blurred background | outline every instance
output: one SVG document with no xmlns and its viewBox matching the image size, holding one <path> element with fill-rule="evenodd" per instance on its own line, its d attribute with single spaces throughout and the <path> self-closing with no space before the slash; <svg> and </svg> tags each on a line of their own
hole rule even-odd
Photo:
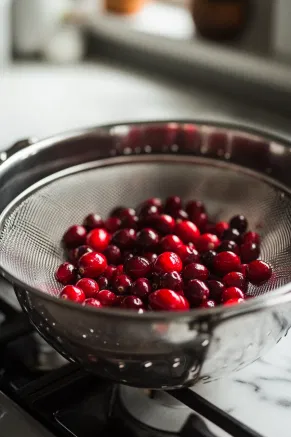
<svg viewBox="0 0 291 437">
<path fill-rule="evenodd" d="M 289 118 L 291 110 L 291 53 L 290 0 L 0 0 L 0 146 L 3 150 L 12 142 L 31 135 L 43 137 L 58 132 L 102 123 L 127 120 L 205 117 L 241 121 L 289 133 Z"/>
</svg>

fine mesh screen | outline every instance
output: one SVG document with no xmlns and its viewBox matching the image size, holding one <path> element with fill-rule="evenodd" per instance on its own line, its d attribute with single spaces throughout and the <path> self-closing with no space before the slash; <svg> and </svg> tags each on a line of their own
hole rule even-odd
<svg viewBox="0 0 291 437">
<path fill-rule="evenodd" d="M 53 277 L 57 267 L 65 258 L 60 244 L 63 233 L 72 224 L 82 223 L 84 216 L 94 211 L 105 217 L 114 206 L 121 205 L 134 207 L 145 198 L 154 196 L 163 198 L 175 194 L 181 196 L 186 201 L 190 199 L 200 199 L 205 202 L 211 216 L 215 219 L 229 220 L 231 216 L 242 213 L 247 216 L 252 230 L 257 230 L 263 237 L 261 258 L 273 264 L 275 274 L 269 283 L 259 289 L 255 287 L 251 288 L 251 294 L 265 293 L 289 282 L 291 277 L 290 248 L 291 233 L 290 231 L 291 207 L 289 195 L 254 175 L 247 174 L 231 166 L 219 167 L 210 161 L 197 160 L 193 158 L 187 162 L 167 162 L 162 162 L 132 162 L 99 168 L 91 168 L 57 179 L 30 195 L 14 208 L 11 213 L 6 214 L 1 224 L 0 247 L 0 263 L 7 272 L 27 284 L 47 293 L 55 295 L 59 293 L 60 287 Z"/>
</svg>

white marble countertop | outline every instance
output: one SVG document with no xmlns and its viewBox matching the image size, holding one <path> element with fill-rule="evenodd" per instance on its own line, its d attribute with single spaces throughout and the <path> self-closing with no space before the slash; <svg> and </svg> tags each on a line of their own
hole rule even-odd
<svg viewBox="0 0 291 437">
<path fill-rule="evenodd" d="M 14 66 L 0 76 L 0 146 L 2 150 L 17 140 L 31 135 L 42 137 L 73 128 L 93 125 L 106 122 L 148 119 L 207 117 L 229 120 L 243 121 L 287 133 L 291 130 L 288 121 L 279 116 L 225 100 L 221 97 L 210 95 L 202 90 L 179 88 L 165 82 L 102 63 L 97 63 L 73 67 L 57 67 L 33 64 Z M 290 437 L 291 411 L 291 335 L 280 342 L 267 356 L 248 367 L 222 380 L 204 385 L 196 385 L 195 390 L 266 437 Z M 7 288 L 1 292 L 10 293 Z M 218 432 L 218 436 L 226 435 Z"/>
</svg>

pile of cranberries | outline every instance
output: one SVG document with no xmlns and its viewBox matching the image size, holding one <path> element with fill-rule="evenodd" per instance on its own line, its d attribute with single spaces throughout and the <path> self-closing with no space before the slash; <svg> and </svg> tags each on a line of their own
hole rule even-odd
<svg viewBox="0 0 291 437">
<path fill-rule="evenodd" d="M 147 310 L 186 311 L 192 308 L 212 308 L 220 304 L 231 305 L 243 302 L 248 298 L 248 284 L 260 286 L 270 279 L 272 272 L 271 266 L 262 260 L 258 260 L 260 253 L 260 238 L 257 233 L 248 231 L 247 219 L 242 215 L 235 216 L 228 222 L 213 223 L 208 217 L 204 204 L 199 201 L 190 201 L 183 207 L 181 199 L 175 195 L 166 199 L 164 203 L 159 198 L 151 198 L 139 205 L 137 209 L 121 207 L 115 208 L 105 221 L 97 214 L 91 214 L 86 217 L 82 225 L 71 226 L 62 237 L 68 256 L 68 261 L 59 266 L 55 274 L 58 281 L 64 285 L 59 297 L 84 305 L 89 305 L 97 308 L 108 307 L 119 307 L 143 312 Z"/>
</svg>

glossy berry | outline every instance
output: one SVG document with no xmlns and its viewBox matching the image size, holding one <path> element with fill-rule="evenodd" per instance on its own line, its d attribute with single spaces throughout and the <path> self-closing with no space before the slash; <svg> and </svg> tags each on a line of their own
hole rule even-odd
<svg viewBox="0 0 291 437">
<path fill-rule="evenodd" d="M 108 289 L 109 285 L 109 281 L 106 277 L 102 276 L 98 278 L 98 282 L 99 290 L 101 290 Z"/>
<path fill-rule="evenodd" d="M 240 247 L 240 256 L 243 263 L 249 263 L 257 259 L 260 255 L 260 246 L 255 243 L 249 242 L 245 242 L 247 243 L 243 243 Z"/>
<path fill-rule="evenodd" d="M 190 242 L 195 244 L 196 240 L 200 236 L 200 232 L 195 224 L 190 221 L 182 221 L 177 223 L 174 229 L 174 234 L 176 234 L 185 244 L 190 243 Z"/>
<path fill-rule="evenodd" d="M 145 252 L 144 254 L 143 252 L 143 257 L 147 259 L 150 263 L 151 264 L 153 264 L 157 258 L 158 255 L 156 253 L 150 252 Z"/>
<path fill-rule="evenodd" d="M 114 276 L 116 277 L 124 273 L 124 266 L 121 264 L 117 266 L 116 269 L 115 274 Z"/>
<path fill-rule="evenodd" d="M 85 300 L 82 304 L 82 306 L 88 306 L 98 308 L 102 308 L 103 306 L 99 300 L 95 298 L 89 298 Z"/>
<path fill-rule="evenodd" d="M 154 217 L 159 215 L 160 213 L 160 208 L 154 205 L 144 205 L 139 211 L 139 215 L 138 215 L 141 221 L 145 220 L 145 224 L 147 220 L 149 220 Z"/>
<path fill-rule="evenodd" d="M 112 265 L 108 265 L 103 274 L 101 275 L 106 278 L 107 278 L 109 282 L 116 276 L 117 267 L 116 267 Z"/>
<path fill-rule="evenodd" d="M 87 245 L 82 245 L 72 250 L 72 258 L 74 261 L 78 261 L 80 258 L 82 256 L 87 253 L 92 252 L 94 250 Z"/>
<path fill-rule="evenodd" d="M 107 260 L 108 264 L 117 265 L 121 262 L 121 251 L 118 246 L 110 244 L 104 251 L 103 253 Z"/>
<path fill-rule="evenodd" d="M 191 306 L 196 307 L 200 306 L 202 303 L 208 300 L 210 294 L 209 289 L 205 283 L 200 280 L 194 279 L 190 281 L 189 281 L 186 288 L 185 293 L 185 294 L 191 305 Z"/>
<path fill-rule="evenodd" d="M 207 283 L 210 293 L 210 299 L 215 301 L 216 303 L 220 303 L 222 298 L 222 294 L 225 289 L 225 287 L 223 283 L 219 281 L 215 280 L 208 280 Z"/>
<path fill-rule="evenodd" d="M 238 272 L 231 272 L 229 273 L 223 277 L 223 280 L 222 280 L 226 288 L 232 287 L 236 287 L 240 288 L 244 293 L 245 291 L 246 293 L 248 284 L 246 278 L 242 273 Z"/>
<path fill-rule="evenodd" d="M 227 251 L 234 252 L 235 254 L 239 255 L 239 248 L 238 244 L 233 241 L 229 240 L 223 240 L 217 249 L 217 252 L 223 252 Z"/>
<path fill-rule="evenodd" d="M 63 299 L 72 301 L 78 303 L 82 303 L 85 299 L 86 297 L 84 291 L 80 288 L 76 286 L 72 285 L 68 285 L 64 287 L 60 294 L 60 297 Z"/>
<path fill-rule="evenodd" d="M 214 234 L 206 233 L 207 234 L 200 235 L 196 240 L 195 245 L 198 251 L 201 252 L 206 252 L 210 250 L 214 250 L 220 245 L 220 241 L 218 237 Z"/>
<path fill-rule="evenodd" d="M 158 256 L 158 257 L 153 266 L 155 271 L 159 273 L 170 273 L 174 271 L 181 272 L 183 267 L 182 262 L 178 255 L 173 252 L 165 252 Z"/>
<path fill-rule="evenodd" d="M 229 287 L 224 290 L 222 294 L 222 302 L 225 302 L 231 299 L 244 299 L 245 296 L 243 292 L 240 288 L 236 287 Z"/>
<path fill-rule="evenodd" d="M 136 216 L 136 213 L 134 209 L 132 208 L 121 208 L 118 213 L 118 218 L 122 219 L 121 220 L 131 217 Z"/>
<path fill-rule="evenodd" d="M 84 277 L 93 278 L 97 278 L 106 270 L 107 266 L 107 261 L 105 257 L 101 254 L 97 252 L 93 252 L 85 254 L 81 257 L 78 264 L 79 266 L 79 273 Z"/>
<path fill-rule="evenodd" d="M 108 246 L 111 238 L 110 235 L 105 229 L 101 228 L 96 228 L 89 232 L 87 236 L 86 241 L 87 245 L 91 247 L 94 251 L 101 252 L 103 252 Z"/>
<path fill-rule="evenodd" d="M 168 289 L 159 289 L 149 295 L 149 304 L 151 309 L 161 311 L 186 311 L 189 309 L 189 305 L 188 301 L 184 297 L 172 290 Z"/>
<path fill-rule="evenodd" d="M 152 286 L 152 290 L 155 291 L 161 288 L 161 274 L 159 273 L 153 272 L 150 277 L 151 284 Z"/>
<path fill-rule="evenodd" d="M 198 228 L 201 232 L 203 232 L 207 229 L 207 225 L 209 220 L 208 215 L 204 212 L 200 212 L 189 216 L 190 221 L 192 221 Z"/>
<path fill-rule="evenodd" d="M 74 265 L 68 262 L 65 262 L 59 266 L 55 274 L 57 281 L 64 285 L 70 284 L 74 283 L 77 277 L 77 271 Z"/>
<path fill-rule="evenodd" d="M 63 237 L 64 245 L 65 243 L 66 247 L 71 248 L 77 247 L 82 245 L 85 244 L 87 232 L 85 227 L 84 226 L 76 225 L 72 225 L 66 232 Z"/>
<path fill-rule="evenodd" d="M 97 228 L 102 228 L 104 227 L 104 223 L 100 215 L 96 214 L 89 214 L 84 220 L 83 224 L 86 229 L 91 230 Z"/>
<path fill-rule="evenodd" d="M 243 274 L 245 278 L 246 276 L 247 278 L 247 273 L 248 265 L 246 264 L 241 264 L 241 265 L 237 271 Z"/>
<path fill-rule="evenodd" d="M 115 233 L 116 231 L 120 229 L 121 225 L 121 220 L 117 217 L 110 217 L 105 221 L 104 226 L 107 231 L 111 233 Z"/>
<path fill-rule="evenodd" d="M 248 242 L 254 243 L 258 245 L 260 244 L 260 236 L 255 232 L 246 232 L 242 237 L 242 243 L 250 243 Z"/>
<path fill-rule="evenodd" d="M 214 308 L 216 305 L 215 301 L 211 300 L 206 300 L 208 301 L 204 301 L 200 306 L 200 308 Z"/>
<path fill-rule="evenodd" d="M 115 292 L 122 295 L 129 293 L 132 283 L 131 278 L 128 276 L 124 274 L 121 274 L 113 279 L 113 287 Z"/>
<path fill-rule="evenodd" d="M 214 233 L 220 238 L 222 237 L 224 232 L 229 229 L 229 224 L 226 222 L 221 221 L 221 222 L 216 223 L 214 227 Z"/>
<path fill-rule="evenodd" d="M 181 239 L 177 236 L 173 234 L 169 234 L 161 239 L 159 246 L 160 248 L 160 252 L 173 252 L 177 253 L 179 249 L 179 247 L 184 245 L 184 244 Z"/>
<path fill-rule="evenodd" d="M 256 260 L 251 262 L 248 266 L 247 271 L 247 279 L 254 285 L 260 285 L 264 283 L 270 279 L 272 275 L 272 270 L 271 266 L 267 263 L 263 261 L 259 260 Z"/>
<path fill-rule="evenodd" d="M 165 213 L 168 214 L 172 215 L 172 213 L 182 208 L 182 202 L 180 197 L 178 196 L 171 196 L 166 199 L 164 209 Z"/>
<path fill-rule="evenodd" d="M 230 221 L 230 227 L 238 230 L 240 232 L 238 233 L 243 233 L 247 230 L 248 224 L 247 219 L 242 215 L 239 215 L 232 217 Z"/>
<path fill-rule="evenodd" d="M 99 292 L 99 287 L 98 283 L 94 280 L 90 278 L 81 278 L 75 285 L 84 291 L 86 298 L 96 298 Z"/>
<path fill-rule="evenodd" d="M 174 291 L 179 291 L 183 290 L 183 281 L 181 275 L 177 272 L 173 272 L 169 273 L 165 273 L 161 276 L 160 283 L 160 287 L 162 288 L 166 288 L 170 289 Z"/>
<path fill-rule="evenodd" d="M 121 221 L 121 228 L 127 228 L 138 229 L 139 223 L 139 218 L 136 216 L 130 216 L 123 218 Z"/>
<path fill-rule="evenodd" d="M 194 279 L 198 279 L 202 281 L 206 281 L 208 279 L 209 273 L 208 269 L 203 265 L 201 264 L 196 263 L 193 263 L 186 265 L 184 269 L 183 270 L 182 275 L 185 282 L 187 282 L 190 280 Z"/>
<path fill-rule="evenodd" d="M 246 301 L 242 298 L 234 298 L 232 299 L 227 300 L 229 301 L 224 302 L 225 307 L 226 306 L 230 306 L 238 304 L 245 302 Z"/>
<path fill-rule="evenodd" d="M 138 208 L 137 207 L 137 212 L 140 217 L 145 217 L 151 215 L 157 215 L 161 213 L 162 211 L 162 203 L 161 199 L 157 198 L 151 198 L 140 204 Z"/>
<path fill-rule="evenodd" d="M 223 240 L 229 240 L 237 242 L 240 240 L 240 234 L 238 230 L 233 228 L 228 228 L 230 229 L 225 230 L 221 238 Z"/>
<path fill-rule="evenodd" d="M 186 211 L 189 215 L 190 216 L 200 212 L 205 212 L 205 208 L 204 204 L 200 201 L 189 201 L 186 205 Z"/>
<path fill-rule="evenodd" d="M 213 266 L 215 270 L 219 275 L 223 275 L 223 276 L 228 273 L 233 271 L 237 271 L 239 269 L 241 262 L 239 256 L 235 254 L 232 252 L 227 251 L 219 253 L 214 257 L 213 262 Z"/>
<path fill-rule="evenodd" d="M 130 249 L 135 246 L 136 240 L 136 231 L 133 229 L 121 229 L 114 233 L 113 237 L 112 238 L 112 244 L 116 245 L 121 249 L 126 250 Z"/>
<path fill-rule="evenodd" d="M 101 302 L 102 306 L 115 306 L 116 296 L 112 291 L 108 290 L 105 289 L 100 291 L 97 297 L 97 299 Z"/>
<path fill-rule="evenodd" d="M 125 273 L 129 275 L 131 278 L 135 279 L 145 277 L 149 274 L 151 270 L 151 266 L 149 262 L 146 258 L 139 256 L 134 256 L 126 261 L 124 265 L 124 269 Z"/>
<path fill-rule="evenodd" d="M 184 265 L 184 266 L 191 263 L 199 262 L 200 258 L 200 256 L 198 252 L 194 247 L 190 247 L 189 245 L 186 245 L 182 244 L 184 245 L 178 247 L 176 250 L 177 255 L 180 257 Z"/>
<path fill-rule="evenodd" d="M 125 308 L 138 311 L 146 309 L 144 304 L 142 300 L 138 297 L 137 296 L 129 295 L 124 298 L 121 304 L 121 308 Z"/>
<path fill-rule="evenodd" d="M 201 263 L 207 267 L 210 271 L 213 267 L 213 263 L 214 259 L 217 254 L 216 251 L 211 250 L 209 251 L 204 253 L 200 255 L 200 263 Z"/>
<path fill-rule="evenodd" d="M 164 235 L 167 234 L 173 233 L 173 232 L 175 225 L 175 221 L 171 216 L 166 214 L 162 214 L 162 215 L 155 216 L 150 219 L 150 222 L 153 228 L 159 233 Z"/>
<path fill-rule="evenodd" d="M 143 202 L 143 205 L 147 205 L 151 206 L 153 205 L 160 208 L 162 207 L 162 200 L 159 198 L 153 197 L 148 199 Z"/>
<path fill-rule="evenodd" d="M 156 247 L 159 242 L 159 236 L 155 230 L 149 228 L 145 228 L 143 229 L 137 233 L 136 240 L 137 245 L 144 250 L 148 250 L 155 249 Z"/>
<path fill-rule="evenodd" d="M 114 307 L 121 307 L 122 305 L 122 303 L 124 299 L 127 296 L 117 295 L 116 294 L 115 304 L 114 302 Z"/>
<path fill-rule="evenodd" d="M 176 220 L 180 220 L 184 221 L 185 220 L 189 220 L 189 217 L 186 211 L 182 209 L 178 209 L 178 210 L 172 212 L 172 217 Z"/>
<path fill-rule="evenodd" d="M 130 291 L 131 294 L 140 298 L 141 299 L 145 299 L 151 293 L 152 289 L 152 287 L 150 281 L 146 278 L 138 278 L 132 285 Z"/>
</svg>

